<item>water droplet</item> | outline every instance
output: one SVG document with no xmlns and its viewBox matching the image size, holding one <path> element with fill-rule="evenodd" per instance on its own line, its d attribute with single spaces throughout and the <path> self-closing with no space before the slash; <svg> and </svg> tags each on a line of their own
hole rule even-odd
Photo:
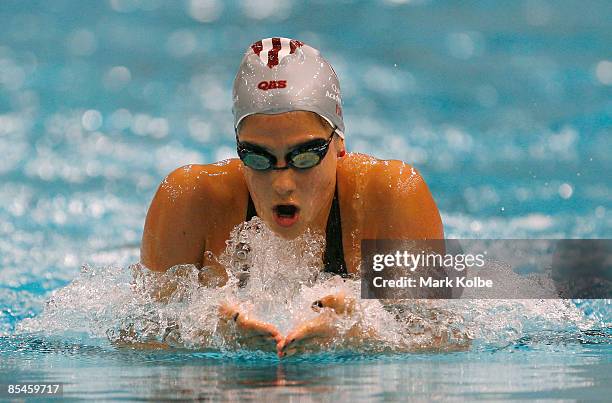
<svg viewBox="0 0 612 403">
<path fill-rule="evenodd" d="M 597 78 L 600 83 L 608 86 L 612 85 L 612 61 L 604 60 L 598 62 L 595 68 L 595 74 Z"/>
<path fill-rule="evenodd" d="M 573 189 L 571 185 L 567 183 L 563 183 L 563 184 L 559 186 L 558 192 L 560 196 L 564 199 L 568 199 L 572 196 L 573 192 Z"/>
<path fill-rule="evenodd" d="M 82 116 L 81 122 L 83 127 L 84 128 L 89 131 L 96 131 L 102 126 L 103 120 L 102 116 L 100 112 L 92 109 L 93 110 L 87 110 Z"/>
<path fill-rule="evenodd" d="M 192 0 L 189 2 L 188 11 L 189 15 L 194 19 L 201 22 L 206 23 L 214 21 L 219 18 L 223 10 L 223 3 L 219 0 Z"/>
<path fill-rule="evenodd" d="M 117 91 L 121 89 L 127 85 L 131 80 L 131 72 L 127 67 L 123 66 L 114 66 L 107 71 L 103 80 L 103 84 L 106 89 L 113 91 Z"/>
</svg>

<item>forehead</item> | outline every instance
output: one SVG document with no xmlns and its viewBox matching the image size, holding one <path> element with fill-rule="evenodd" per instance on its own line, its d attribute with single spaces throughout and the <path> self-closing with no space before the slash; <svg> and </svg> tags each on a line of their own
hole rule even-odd
<svg viewBox="0 0 612 403">
<path fill-rule="evenodd" d="M 300 111 L 293 111 L 284 113 L 271 115 L 267 114 L 257 114 L 246 117 L 241 123 L 239 129 L 239 137 L 240 141 L 253 143 L 271 148 L 283 148 L 306 142 L 314 139 L 327 137 L 331 128 L 316 114 L 312 112 Z"/>
</svg>

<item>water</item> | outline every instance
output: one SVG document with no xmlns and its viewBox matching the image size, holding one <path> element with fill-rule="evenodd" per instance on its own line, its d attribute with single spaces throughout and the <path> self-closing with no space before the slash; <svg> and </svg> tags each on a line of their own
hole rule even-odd
<svg viewBox="0 0 612 403">
<path fill-rule="evenodd" d="M 270 354 L 199 351 L 189 345 L 172 351 L 132 351 L 111 346 L 107 331 L 121 326 L 128 313 L 143 313 L 148 301 L 133 301 L 129 266 L 136 262 L 146 207 L 163 176 L 182 163 L 207 163 L 234 156 L 230 86 L 239 57 L 252 40 L 277 35 L 297 38 L 323 50 L 341 78 L 349 150 L 404 160 L 419 168 L 440 207 L 447 237 L 486 238 L 610 238 L 610 152 L 612 60 L 609 50 L 611 9 L 607 2 L 547 1 L 494 2 L 392 1 L 364 2 L 230 2 L 208 1 L 172 2 L 115 0 L 95 3 L 2 1 L 0 10 L 0 252 L 0 381 L 64 381 L 66 397 L 168 399 L 178 397 L 332 399 L 546 399 L 590 400 L 610 394 L 610 301 L 549 301 L 456 303 L 445 308 L 466 318 L 463 325 L 476 337 L 468 352 L 409 354 L 339 351 L 279 360 Z M 191 292 L 192 300 L 184 301 L 167 317 L 194 307 L 201 295 Z M 56 309 L 45 304 L 54 294 Z M 180 322 L 190 324 L 188 310 Z"/>
</svg>

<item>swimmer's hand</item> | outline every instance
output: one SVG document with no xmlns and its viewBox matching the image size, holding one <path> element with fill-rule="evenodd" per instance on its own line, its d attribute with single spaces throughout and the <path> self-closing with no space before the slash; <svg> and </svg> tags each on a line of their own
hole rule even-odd
<svg viewBox="0 0 612 403">
<path fill-rule="evenodd" d="M 325 311 L 315 318 L 311 320 L 303 322 L 290 332 L 285 339 L 281 340 L 277 345 L 277 353 L 279 357 L 283 357 L 314 350 L 319 349 L 330 344 L 333 339 L 337 334 L 335 323 L 338 316 L 331 311 Z"/>
<path fill-rule="evenodd" d="M 346 296 L 343 291 L 339 293 L 330 295 L 329 295 L 322 298 L 314 302 L 311 307 L 316 312 L 321 312 L 325 308 L 329 308 L 337 314 L 342 315 L 352 315 L 355 309 L 355 300 Z"/>
<path fill-rule="evenodd" d="M 319 349 L 330 345 L 338 335 L 338 320 L 343 316 L 349 316 L 353 314 L 355 307 L 355 300 L 346 296 L 343 292 L 326 296 L 312 303 L 312 310 L 321 313 L 316 318 L 303 322 L 291 331 L 277 346 L 278 357 L 282 357 L 313 350 Z"/>
<path fill-rule="evenodd" d="M 275 351 L 275 346 L 283 340 L 279 331 L 272 325 L 249 317 L 246 313 L 241 311 L 237 306 L 226 303 L 222 303 L 219 308 L 220 328 L 226 340 L 232 345 L 237 348 L 243 348 L 266 351 Z"/>
</svg>

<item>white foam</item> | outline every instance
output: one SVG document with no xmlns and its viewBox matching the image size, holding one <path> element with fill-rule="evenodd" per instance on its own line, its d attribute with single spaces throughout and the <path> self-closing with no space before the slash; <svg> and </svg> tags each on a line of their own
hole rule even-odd
<svg viewBox="0 0 612 403">
<path fill-rule="evenodd" d="M 223 287 L 207 288 L 198 283 L 199 270 L 193 265 L 176 266 L 161 274 L 152 272 L 138 264 L 126 268 L 112 267 L 84 268 L 78 278 L 52 295 L 41 314 L 18 324 L 17 333 L 41 332 L 58 335 L 74 332 L 85 332 L 92 336 L 112 340 L 159 341 L 184 347 L 223 349 L 227 346 L 217 331 L 219 303 L 226 301 L 238 304 L 251 315 L 276 326 L 284 335 L 301 322 L 321 315 L 312 309 L 312 303 L 325 296 L 340 293 L 354 300 L 354 314 L 337 320 L 337 336 L 332 344 L 341 347 L 349 345 L 362 351 L 409 350 L 432 345 L 437 337 L 449 344 L 463 343 L 467 338 L 474 339 L 473 345 L 497 346 L 509 344 L 530 332 L 587 328 L 594 324 L 569 300 L 415 300 L 393 301 L 386 308 L 380 300 L 361 300 L 359 279 L 344 279 L 321 272 L 324 238 L 319 234 L 307 233 L 295 240 L 285 240 L 275 235 L 258 217 L 232 231 L 226 251 L 219 259 L 228 270 L 229 280 Z M 172 290 L 162 302 L 154 297 L 161 286 Z M 244 264 L 249 266 L 246 284 L 239 286 Z M 371 340 L 359 340 L 360 347 L 354 346 L 355 331 Z"/>
</svg>

